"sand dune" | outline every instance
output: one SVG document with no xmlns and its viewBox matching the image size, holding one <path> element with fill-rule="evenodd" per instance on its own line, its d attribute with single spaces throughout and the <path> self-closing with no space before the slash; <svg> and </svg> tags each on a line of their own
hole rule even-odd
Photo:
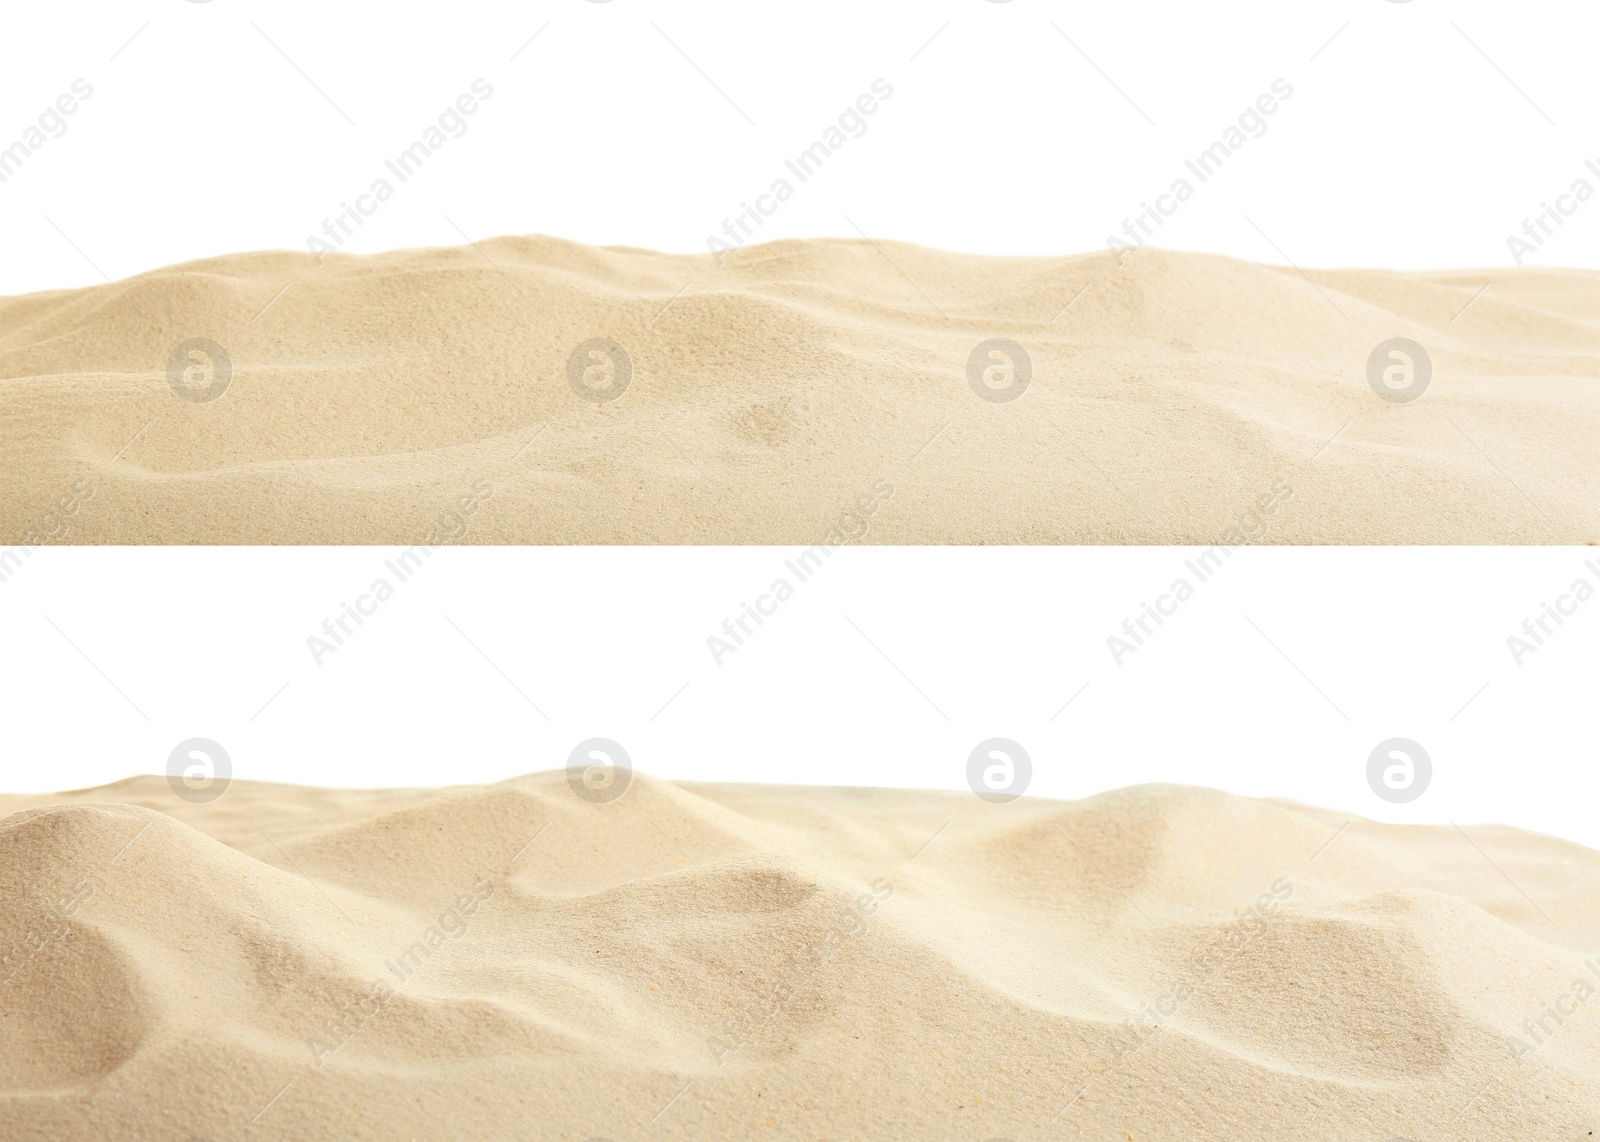
<svg viewBox="0 0 1600 1142">
<path fill-rule="evenodd" d="M 1072 803 L 987 804 L 966 793 L 672 784 L 638 776 L 618 801 L 591 804 L 551 772 L 484 787 L 354 792 L 238 782 L 209 806 L 179 801 L 157 777 L 53 796 L 0 798 L 0 1029 L 0 1135 L 10 1139 L 110 1138 L 855 1139 L 1580 1139 L 1600 1120 L 1599 853 L 1507 828 L 1394 828 L 1294 806 L 1181 787 L 1143 786 Z"/>
<path fill-rule="evenodd" d="M 784 241 L 711 257 L 593 248 L 546 238 L 502 238 L 467 247 L 360 256 L 263 253 L 214 258 L 91 288 L 0 300 L 0 404 L 6 420 L 0 537 L 7 545 L 51 542 L 674 543 L 1586 543 L 1600 539 L 1600 275 L 1556 270 L 1461 272 L 1300 271 L 1146 248 L 1127 256 L 1008 258 L 958 255 L 882 241 Z M 1427 361 L 1379 350 L 1394 337 L 1420 345 Z"/>
</svg>

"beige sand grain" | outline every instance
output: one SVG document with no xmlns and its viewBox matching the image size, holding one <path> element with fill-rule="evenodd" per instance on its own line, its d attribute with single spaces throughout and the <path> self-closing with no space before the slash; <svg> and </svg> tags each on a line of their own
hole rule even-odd
<svg viewBox="0 0 1600 1142">
<path fill-rule="evenodd" d="M 368 256 L 262 253 L 215 258 L 91 288 L 0 300 L 0 541 L 137 543 L 1216 543 L 1587 543 L 1600 536 L 1600 275 L 1558 270 L 1413 273 L 1296 270 L 1147 248 L 1131 255 L 1018 258 L 955 255 L 888 241 L 787 241 L 741 249 L 716 261 L 528 237 Z M 1409 337 L 1428 351 L 1434 378 L 1416 401 L 1391 404 L 1368 385 L 1368 356 L 1391 337 Z M 991 337 L 1015 340 L 1033 365 L 1029 389 L 1009 404 L 980 399 L 967 380 L 971 353 Z M 575 348 L 598 337 L 621 344 L 632 366 L 628 389 L 606 404 L 576 396 L 566 372 Z M 192 338 L 220 344 L 233 370 L 226 392 L 207 403 L 181 399 L 168 384 L 172 351 Z M 182 384 L 203 388 L 204 363 Z"/>
<path fill-rule="evenodd" d="M 1600 1000 L 1573 983 L 1600 984 L 1600 853 L 1504 827 L 1402 827 L 1194 788 L 1147 785 L 1076 802 L 985 803 L 965 793 L 679 784 L 639 777 L 617 802 L 589 804 L 551 772 L 484 787 L 353 792 L 238 782 L 215 804 L 188 805 L 154 777 L 61 795 L 0 798 L 0 1135 L 8 1139 L 823 1139 L 1536 1139 L 1581 1139 L 1600 1126 Z"/>
</svg>

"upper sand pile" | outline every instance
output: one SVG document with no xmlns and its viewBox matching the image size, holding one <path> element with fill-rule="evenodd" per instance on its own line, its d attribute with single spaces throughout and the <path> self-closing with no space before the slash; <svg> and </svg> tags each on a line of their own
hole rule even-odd
<svg viewBox="0 0 1600 1142">
<path fill-rule="evenodd" d="M 212 805 L 189 805 L 154 777 L 56 796 L 0 798 L 0 1136 L 9 1139 L 459 1138 L 906 1139 L 1581 1139 L 1600 1124 L 1600 853 L 1513 830 L 1379 826 L 1307 808 L 1167 785 L 1134 788 L 1073 803 L 987 804 L 967 794 L 823 788 L 681 785 L 638 777 L 618 801 L 591 804 L 555 772 L 477 788 L 348 792 L 238 782 Z"/>
<path fill-rule="evenodd" d="M 956 255 L 886 241 L 788 241 L 744 248 L 722 259 L 587 247 L 546 238 L 503 238 L 467 247 L 364 256 L 269 253 L 214 258 L 96 287 L 0 300 L 0 411 L 5 419 L 0 542 L 727 543 L 1587 543 L 1600 537 L 1600 275 L 1555 270 L 1415 274 L 1300 271 L 1146 248 L 1128 256 L 1010 258 Z"/>
</svg>

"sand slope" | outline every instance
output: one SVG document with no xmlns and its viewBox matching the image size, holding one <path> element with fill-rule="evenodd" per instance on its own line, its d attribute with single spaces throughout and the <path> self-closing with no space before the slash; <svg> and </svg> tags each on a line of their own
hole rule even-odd
<svg viewBox="0 0 1600 1142">
<path fill-rule="evenodd" d="M 58 796 L 0 798 L 0 931 L 6 959 L 0 999 L 0 1136 L 10 1139 L 108 1138 L 855 1139 L 1580 1139 L 1600 1124 L 1600 998 L 1573 998 L 1600 946 L 1600 853 L 1495 826 L 1456 830 L 1379 826 L 1345 816 L 1185 787 L 1143 786 L 1072 803 L 989 804 L 962 793 L 670 784 L 639 776 L 620 801 L 591 805 L 554 772 L 485 787 L 352 793 L 240 782 L 209 807 L 178 801 L 156 777 Z"/>
<path fill-rule="evenodd" d="M 1007 258 L 954 255 L 887 241 L 787 241 L 743 248 L 716 261 L 528 237 L 369 256 L 263 253 L 214 258 L 92 288 L 0 300 L 0 410 L 4 416 L 0 541 L 21 542 L 738 543 L 883 543 L 1208 543 L 1230 534 L 1270 543 L 1584 543 L 1600 536 L 1600 274 L 1555 269 L 1421 274 L 1299 271 L 1147 248 L 1129 256 Z M 1391 337 L 1414 339 L 1432 359 L 1433 381 L 1414 402 L 1389 403 L 1368 385 L 1367 359 Z M 980 398 L 968 381 L 968 361 L 980 343 L 1003 336 L 1023 345 L 1033 368 L 1028 390 L 1007 404 Z M 621 344 L 632 367 L 628 388 L 604 404 L 576 395 L 567 374 L 574 349 L 596 337 Z M 233 370 L 225 392 L 208 402 L 179 398 L 167 376 L 173 349 L 194 338 L 221 345 Z M 603 388 L 605 360 L 583 355 L 576 370 Z M 181 381 L 191 396 L 206 390 L 203 370 Z"/>
</svg>

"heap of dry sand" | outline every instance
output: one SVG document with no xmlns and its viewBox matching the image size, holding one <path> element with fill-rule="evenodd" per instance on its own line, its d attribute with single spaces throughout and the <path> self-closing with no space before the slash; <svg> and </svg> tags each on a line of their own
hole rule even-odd
<svg viewBox="0 0 1600 1142">
<path fill-rule="evenodd" d="M 208 806 L 181 801 L 156 777 L 61 795 L 0 798 L 0 1136 L 11 1139 L 113 1138 L 838 1139 L 1581 1139 L 1600 1121 L 1600 853 L 1512 829 L 1399 827 L 1200 789 L 1149 785 L 1068 803 L 887 790 L 675 784 L 638 777 L 618 801 L 591 803 L 552 772 L 476 788 L 355 792 L 239 782 Z"/>
<path fill-rule="evenodd" d="M 1017 258 L 957 255 L 886 241 L 785 241 L 713 256 L 677 256 L 528 237 L 372 256 L 253 253 L 197 262 L 85 289 L 0 299 L 0 408 L 5 420 L 0 542 L 437 543 L 1584 543 L 1600 538 L 1600 275 L 1562 270 L 1426 273 L 1297 270 L 1146 248 L 1130 255 Z M 1391 356 L 1396 337 L 1420 346 L 1427 360 Z"/>
</svg>

